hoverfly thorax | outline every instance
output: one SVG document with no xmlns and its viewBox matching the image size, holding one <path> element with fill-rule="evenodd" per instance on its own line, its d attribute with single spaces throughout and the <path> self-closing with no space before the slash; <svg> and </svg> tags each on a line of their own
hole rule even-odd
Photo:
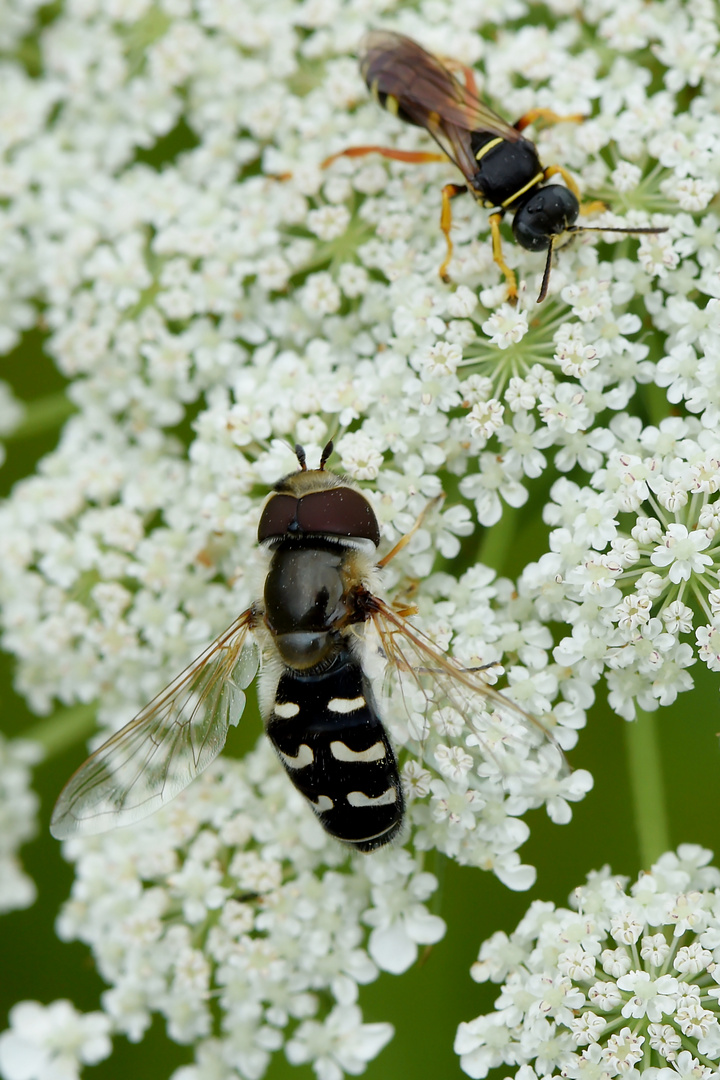
<svg viewBox="0 0 720 1080">
<path fill-rule="evenodd" d="M 327 666 L 344 647 L 338 631 L 354 621 L 353 588 L 358 575 L 357 563 L 371 558 L 379 542 L 379 529 L 376 517 L 367 499 L 346 480 L 323 469 L 301 469 L 279 481 L 264 507 L 258 530 L 258 541 L 271 551 L 271 559 L 264 590 L 265 622 L 285 663 L 297 670 L 311 670 L 321 664 Z"/>
</svg>

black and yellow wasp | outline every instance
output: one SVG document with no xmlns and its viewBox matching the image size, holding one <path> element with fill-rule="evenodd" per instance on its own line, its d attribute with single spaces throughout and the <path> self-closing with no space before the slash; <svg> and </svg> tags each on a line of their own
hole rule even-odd
<svg viewBox="0 0 720 1080">
<path fill-rule="evenodd" d="M 539 119 L 550 123 L 562 121 L 582 122 L 582 115 L 560 116 L 547 109 L 533 109 L 511 126 L 479 99 L 471 69 L 462 67 L 465 82 L 460 82 L 442 62 L 408 37 L 389 31 L 372 31 L 361 40 L 359 55 L 361 72 L 377 102 L 401 120 L 427 130 L 442 149 L 443 154 L 397 150 L 374 145 L 349 147 L 323 161 L 324 168 L 341 156 L 356 157 L 375 152 L 389 159 L 417 163 L 451 160 L 464 176 L 466 184 L 446 184 L 442 191 L 441 228 L 447 240 L 447 253 L 438 273 L 445 280 L 452 255 L 451 228 L 451 199 L 468 191 L 488 210 L 494 259 L 506 278 L 508 300 L 517 301 L 517 281 L 502 254 L 500 224 L 505 213 L 513 213 L 512 231 L 518 244 L 531 251 L 548 250 L 548 254 L 538 303 L 546 298 L 554 247 L 562 234 L 587 230 L 575 224 L 578 215 L 604 209 L 603 203 L 593 202 L 581 208 L 579 188 L 571 176 L 561 165 L 542 167 L 535 145 L 521 134 L 525 127 Z M 602 227 L 588 231 L 635 233 L 659 233 L 665 228 L 622 228 Z M 542 186 L 549 178 L 559 174 L 567 185 Z"/>
</svg>

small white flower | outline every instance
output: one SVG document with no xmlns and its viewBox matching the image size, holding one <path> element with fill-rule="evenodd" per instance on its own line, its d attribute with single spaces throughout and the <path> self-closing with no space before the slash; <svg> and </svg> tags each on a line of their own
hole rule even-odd
<svg viewBox="0 0 720 1080">
<path fill-rule="evenodd" d="M 59 1000 L 45 1006 L 33 1001 L 25 1001 L 12 1006 L 9 1016 L 11 1026 L 0 1035 L 0 1069 L 7 1080 L 78 1080 L 83 1064 L 92 1065 L 108 1057 L 111 1051 L 110 1030 L 110 1019 L 101 1012 L 79 1014 L 69 1001 Z"/>
<path fill-rule="evenodd" d="M 689 533 L 687 527 L 679 523 L 671 523 L 667 527 L 662 544 L 656 547 L 650 557 L 653 564 L 658 567 L 669 567 L 669 578 L 676 584 L 683 580 L 688 581 L 693 573 L 701 574 L 706 567 L 712 564 L 712 557 L 700 553 L 711 544 L 711 538 L 704 532 Z"/>
<path fill-rule="evenodd" d="M 516 308 L 508 304 L 504 304 L 482 324 L 482 330 L 487 336 L 492 344 L 496 345 L 501 349 L 506 349 L 522 340 L 529 330 L 527 311 L 520 311 Z"/>
</svg>

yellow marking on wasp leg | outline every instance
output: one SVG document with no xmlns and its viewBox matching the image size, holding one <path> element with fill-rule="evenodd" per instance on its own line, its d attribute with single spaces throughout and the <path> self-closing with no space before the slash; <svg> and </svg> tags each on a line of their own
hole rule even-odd
<svg viewBox="0 0 720 1080">
<path fill-rule="evenodd" d="M 386 110 L 396 117 L 398 116 L 400 105 L 398 99 L 392 95 L 388 94 L 385 100 L 384 106 Z"/>
<path fill-rule="evenodd" d="M 579 203 L 581 197 L 579 188 L 576 182 L 567 169 L 560 165 L 554 165 L 546 168 L 544 172 L 544 179 L 546 180 L 555 175 L 559 174 L 564 180 L 567 186 L 577 198 Z"/>
<path fill-rule="evenodd" d="M 500 224 L 503 214 L 495 213 L 490 215 L 489 220 L 491 229 L 493 258 L 505 277 L 507 285 L 507 299 L 510 304 L 516 304 L 518 296 L 516 276 L 512 269 L 508 267 L 504 260 L 502 252 L 502 243 L 500 229 Z"/>
<path fill-rule="evenodd" d="M 551 110 L 546 108 L 536 108 L 523 115 L 514 125 L 517 131 L 521 131 L 526 127 L 540 119 L 549 124 L 565 122 L 582 123 L 587 117 L 581 114 L 560 115 Z"/>
<path fill-rule="evenodd" d="M 608 209 L 607 205 L 601 200 L 594 200 L 580 205 L 579 214 L 585 216 L 603 212 Z"/>
<path fill-rule="evenodd" d="M 467 187 L 463 185 L 447 184 L 442 188 L 442 203 L 440 225 L 441 229 L 445 236 L 447 247 L 446 256 L 438 271 L 442 281 L 449 282 L 447 270 L 452 258 L 453 247 L 450 235 L 452 220 L 451 199 L 467 191 Z"/>
</svg>

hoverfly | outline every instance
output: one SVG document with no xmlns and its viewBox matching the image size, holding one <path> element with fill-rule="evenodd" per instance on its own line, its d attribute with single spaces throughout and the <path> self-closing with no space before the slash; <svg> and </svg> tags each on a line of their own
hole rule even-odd
<svg viewBox="0 0 720 1080">
<path fill-rule="evenodd" d="M 453 248 L 450 236 L 452 219 L 451 200 L 469 190 L 475 199 L 491 212 L 489 216 L 494 260 L 506 279 L 508 301 L 517 302 L 517 278 L 502 256 L 500 224 L 506 212 L 514 214 L 512 229 L 515 240 L 529 251 L 548 250 L 538 304 L 547 296 L 553 251 L 561 234 L 588 231 L 632 233 L 661 233 L 665 228 L 582 227 L 575 224 L 578 214 L 605 209 L 599 201 L 581 207 L 579 190 L 570 173 L 559 164 L 543 168 L 534 144 L 520 133 L 535 120 L 581 122 L 582 115 L 562 116 L 541 108 L 530 111 L 511 126 L 479 99 L 472 71 L 464 67 L 465 83 L 460 82 L 442 62 L 408 37 L 388 31 L 372 31 L 361 40 L 359 56 L 361 72 L 377 102 L 401 120 L 427 130 L 442 149 L 443 154 L 395 150 L 374 145 L 350 147 L 325 159 L 323 169 L 341 156 L 356 157 L 375 152 L 394 160 L 418 163 L 450 160 L 462 172 L 466 184 L 446 184 L 442 191 L 441 228 L 447 241 L 447 254 L 438 272 L 445 282 Z M 542 184 L 558 173 L 568 186 Z"/>
<path fill-rule="evenodd" d="M 374 592 L 377 574 L 407 542 L 422 520 L 382 559 L 374 561 L 381 534 L 376 516 L 366 496 L 348 479 L 324 469 L 333 447 L 331 441 L 324 449 L 318 469 L 308 470 L 303 447 L 295 447 L 299 468 L 276 483 L 261 514 L 257 540 L 271 555 L 263 595 L 118 733 L 112 736 L 77 770 L 58 797 L 50 828 L 56 839 L 97 833 L 144 818 L 172 799 L 214 760 L 225 744 L 229 725 L 238 723 L 245 704 L 245 691 L 261 666 L 258 696 L 266 732 L 291 780 L 305 798 L 327 832 L 356 850 L 369 852 L 391 841 L 403 826 L 404 800 L 396 758 L 378 711 L 363 656 L 365 626 L 373 624 L 384 663 L 397 672 L 409 674 L 428 711 L 444 703 L 461 715 L 488 699 L 505 705 L 525 721 L 525 714 L 488 683 L 443 653 L 405 617 L 415 609 L 389 605 Z"/>
</svg>

